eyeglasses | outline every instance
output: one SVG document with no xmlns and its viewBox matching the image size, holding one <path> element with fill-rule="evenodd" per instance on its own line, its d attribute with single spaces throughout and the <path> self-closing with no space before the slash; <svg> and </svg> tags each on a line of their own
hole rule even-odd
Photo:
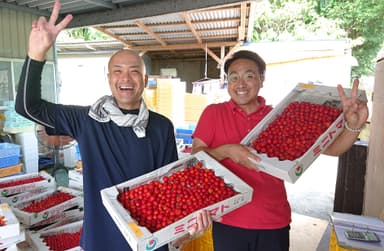
<svg viewBox="0 0 384 251">
<path fill-rule="evenodd" d="M 229 84 L 234 84 L 239 82 L 241 78 L 246 82 L 256 81 L 255 80 L 257 79 L 258 75 L 256 73 L 250 71 L 246 72 L 241 76 L 240 75 L 240 74 L 234 72 L 234 73 L 229 74 L 227 79 Z"/>
</svg>

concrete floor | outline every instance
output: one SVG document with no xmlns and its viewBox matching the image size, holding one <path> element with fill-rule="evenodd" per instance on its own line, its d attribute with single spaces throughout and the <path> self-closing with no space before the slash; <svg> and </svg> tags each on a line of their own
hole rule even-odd
<svg viewBox="0 0 384 251">
<path fill-rule="evenodd" d="M 329 251 L 329 215 L 333 210 L 334 195 L 337 173 L 338 158 L 321 155 L 304 173 L 294 184 L 286 183 L 287 193 L 292 210 L 292 219 L 290 235 L 290 251 Z"/>
<path fill-rule="evenodd" d="M 328 250 L 329 244 L 329 235 L 327 229 L 329 222 L 321 219 L 303 215 L 294 213 L 292 215 L 292 219 L 290 235 L 290 251 L 324 251 Z"/>
</svg>

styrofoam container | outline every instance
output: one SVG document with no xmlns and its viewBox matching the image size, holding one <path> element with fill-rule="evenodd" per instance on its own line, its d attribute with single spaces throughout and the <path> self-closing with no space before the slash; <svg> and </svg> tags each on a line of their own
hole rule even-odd
<svg viewBox="0 0 384 251">
<path fill-rule="evenodd" d="M 0 226 L 0 240 L 2 243 L 3 239 L 5 239 L 17 236 L 20 234 L 20 224 L 18 220 L 14 214 L 11 207 L 8 204 L 4 203 L 0 205 L 0 215 L 3 216 L 6 223 L 6 225 L 2 226 Z"/>
<path fill-rule="evenodd" d="M 77 207 L 68 209 L 53 215 L 50 217 L 31 226 L 30 229 L 34 230 L 39 229 L 47 229 L 51 227 L 58 226 L 60 223 L 80 220 L 83 218 L 84 212 L 83 206 L 79 206 Z"/>
<path fill-rule="evenodd" d="M 75 169 L 73 170 L 69 170 L 68 174 L 69 182 L 68 186 L 75 189 L 79 190 L 83 190 L 83 176 L 81 172 Z"/>
<path fill-rule="evenodd" d="M 25 201 L 32 197 L 42 193 L 44 192 L 51 191 L 55 190 L 57 188 L 54 186 L 50 186 L 52 187 L 39 187 L 31 189 L 21 193 L 15 194 L 9 195 L 11 196 L 6 196 L 4 197 L 0 196 L 0 203 L 6 203 L 12 206 L 14 204 Z"/>
<path fill-rule="evenodd" d="M 238 194 L 232 197 L 206 207 L 204 209 L 209 211 L 214 220 L 229 212 L 249 202 L 252 197 L 253 189 L 239 178 L 203 151 L 201 151 L 183 159 L 176 161 L 154 171 L 139 177 L 135 178 L 112 187 L 106 188 L 101 191 L 102 200 L 104 205 L 131 247 L 135 251 L 150 251 L 160 247 L 186 234 L 191 226 L 196 222 L 196 216 L 200 210 L 190 214 L 179 220 L 153 233 L 143 226 L 139 226 L 137 222 L 131 217 L 129 213 L 120 203 L 117 199 L 118 194 L 126 188 L 133 188 L 149 182 L 153 180 L 159 180 L 164 176 L 168 176 L 173 173 L 177 172 L 198 161 L 203 161 L 205 167 L 213 170 L 216 176 L 222 177 L 225 183 L 231 185 Z"/>
<path fill-rule="evenodd" d="M 3 249 L 7 250 L 18 243 L 23 242 L 25 239 L 25 230 L 23 229 L 21 229 L 20 233 L 18 235 L 14 236 L 4 239 L 1 240 L 0 245 L 0 250 L 4 250 Z M 13 250 L 12 248 L 11 250 Z"/>
<path fill-rule="evenodd" d="M 68 213 L 65 217 L 56 222 L 37 230 L 37 232 L 45 231 L 50 229 L 55 228 L 72 223 L 83 220 L 83 210 L 76 209 L 72 209 L 67 211 Z"/>
<path fill-rule="evenodd" d="M 82 193 L 75 190 L 63 187 L 59 187 L 57 190 L 44 192 L 44 193 L 34 196 L 22 202 L 16 203 L 13 206 L 13 210 L 15 214 L 18 218 L 20 222 L 27 226 L 32 226 L 39 222 L 43 221 L 52 217 L 53 216 L 60 214 L 64 211 L 73 207 L 82 206 L 83 202 Z M 31 212 L 27 212 L 20 210 L 34 201 L 43 199 L 49 196 L 56 192 L 65 192 L 74 195 L 73 198 L 44 210 L 43 211 L 30 213 Z"/>
<path fill-rule="evenodd" d="M 45 172 L 41 172 L 39 173 L 35 173 L 20 175 L 12 177 L 3 178 L 0 180 L 0 184 L 2 184 L 15 181 L 25 180 L 31 178 L 42 176 L 44 179 L 40 181 L 26 184 L 8 187 L 4 188 L 0 188 L 0 197 L 6 197 L 12 195 L 17 194 L 31 190 L 41 187 L 55 187 L 56 185 L 55 180 L 52 176 Z"/>
<path fill-rule="evenodd" d="M 255 150 L 253 153 L 259 157 L 260 157 L 261 161 L 257 162 L 250 158 L 259 168 L 260 170 L 278 178 L 282 179 L 291 183 L 295 183 L 298 179 L 321 153 L 332 143 L 343 130 L 345 121 L 344 120 L 344 115 L 340 114 L 339 116 L 303 155 L 295 160 L 284 160 L 282 161 L 275 157 L 272 158 L 263 153 L 260 153 Z M 284 110 L 290 103 L 298 101 L 316 104 L 328 104 L 342 109 L 342 104 L 336 87 L 325 86 L 310 84 L 298 84 L 266 117 L 249 132 L 241 142 L 243 144 L 252 147 L 252 144 L 261 132 L 265 130 Z M 365 91 L 359 90 L 358 98 L 364 101 L 367 101 Z M 343 88 L 347 96 L 351 96 L 351 89 Z"/>
<path fill-rule="evenodd" d="M 29 232 L 28 243 L 29 241 L 31 248 L 32 246 L 32 250 L 41 251 L 51 251 L 50 247 L 44 242 L 44 237 L 47 236 L 66 233 L 71 233 L 78 232 L 82 228 L 83 222 L 82 220 L 81 220 L 57 227 L 48 229 L 46 230 L 35 232 Z M 66 249 L 66 251 L 80 251 L 84 250 L 79 246 L 74 247 L 69 249 Z"/>
</svg>

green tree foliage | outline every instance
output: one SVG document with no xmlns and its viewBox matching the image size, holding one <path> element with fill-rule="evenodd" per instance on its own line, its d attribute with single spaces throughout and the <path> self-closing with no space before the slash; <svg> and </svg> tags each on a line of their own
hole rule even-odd
<svg viewBox="0 0 384 251">
<path fill-rule="evenodd" d="M 68 29 L 61 33 L 59 37 L 58 36 L 58 41 L 67 41 L 65 42 L 72 41 L 94 41 L 111 40 L 111 37 L 91 27 L 81 27 L 83 28 L 78 28 Z"/>
<path fill-rule="evenodd" d="M 302 0 L 281 0 L 275 1 L 271 0 L 258 3 L 257 8 L 254 26 L 253 41 L 280 41 L 305 40 L 328 39 L 341 39 L 346 38 L 346 34 L 344 30 L 338 27 L 337 21 L 329 20 L 319 15 L 316 11 L 317 4 Z"/>
<path fill-rule="evenodd" d="M 357 59 L 360 65 L 354 69 L 355 74 L 360 75 L 368 75 L 374 72 L 374 60 L 377 54 L 384 44 L 384 24 L 383 20 L 384 8 L 384 0 L 326 0 L 320 0 L 318 8 L 321 15 L 332 20 L 338 20 L 340 23 L 340 27 L 344 29 L 349 37 L 354 41 L 354 45 L 352 53 Z"/>
<path fill-rule="evenodd" d="M 256 17 L 254 25 L 253 41 L 274 41 L 307 40 L 342 39 L 350 39 L 353 47 L 352 52 L 353 56 L 358 60 L 359 66 L 353 68 L 353 75 L 371 75 L 374 69 L 374 59 L 383 45 L 384 37 L 384 23 L 382 19 L 384 11 L 384 0 L 270 0 L 257 3 Z"/>
</svg>

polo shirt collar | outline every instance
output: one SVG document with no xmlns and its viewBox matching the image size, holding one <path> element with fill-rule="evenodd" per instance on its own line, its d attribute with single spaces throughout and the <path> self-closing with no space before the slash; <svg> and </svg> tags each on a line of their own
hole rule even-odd
<svg viewBox="0 0 384 251">
<path fill-rule="evenodd" d="M 259 104 L 259 105 L 256 111 L 251 114 L 257 113 L 263 110 L 266 106 L 266 99 L 261 96 L 257 96 L 257 100 Z M 232 99 L 231 100 L 230 98 L 229 104 L 233 112 L 238 112 L 246 114 L 245 113 Z"/>
</svg>

